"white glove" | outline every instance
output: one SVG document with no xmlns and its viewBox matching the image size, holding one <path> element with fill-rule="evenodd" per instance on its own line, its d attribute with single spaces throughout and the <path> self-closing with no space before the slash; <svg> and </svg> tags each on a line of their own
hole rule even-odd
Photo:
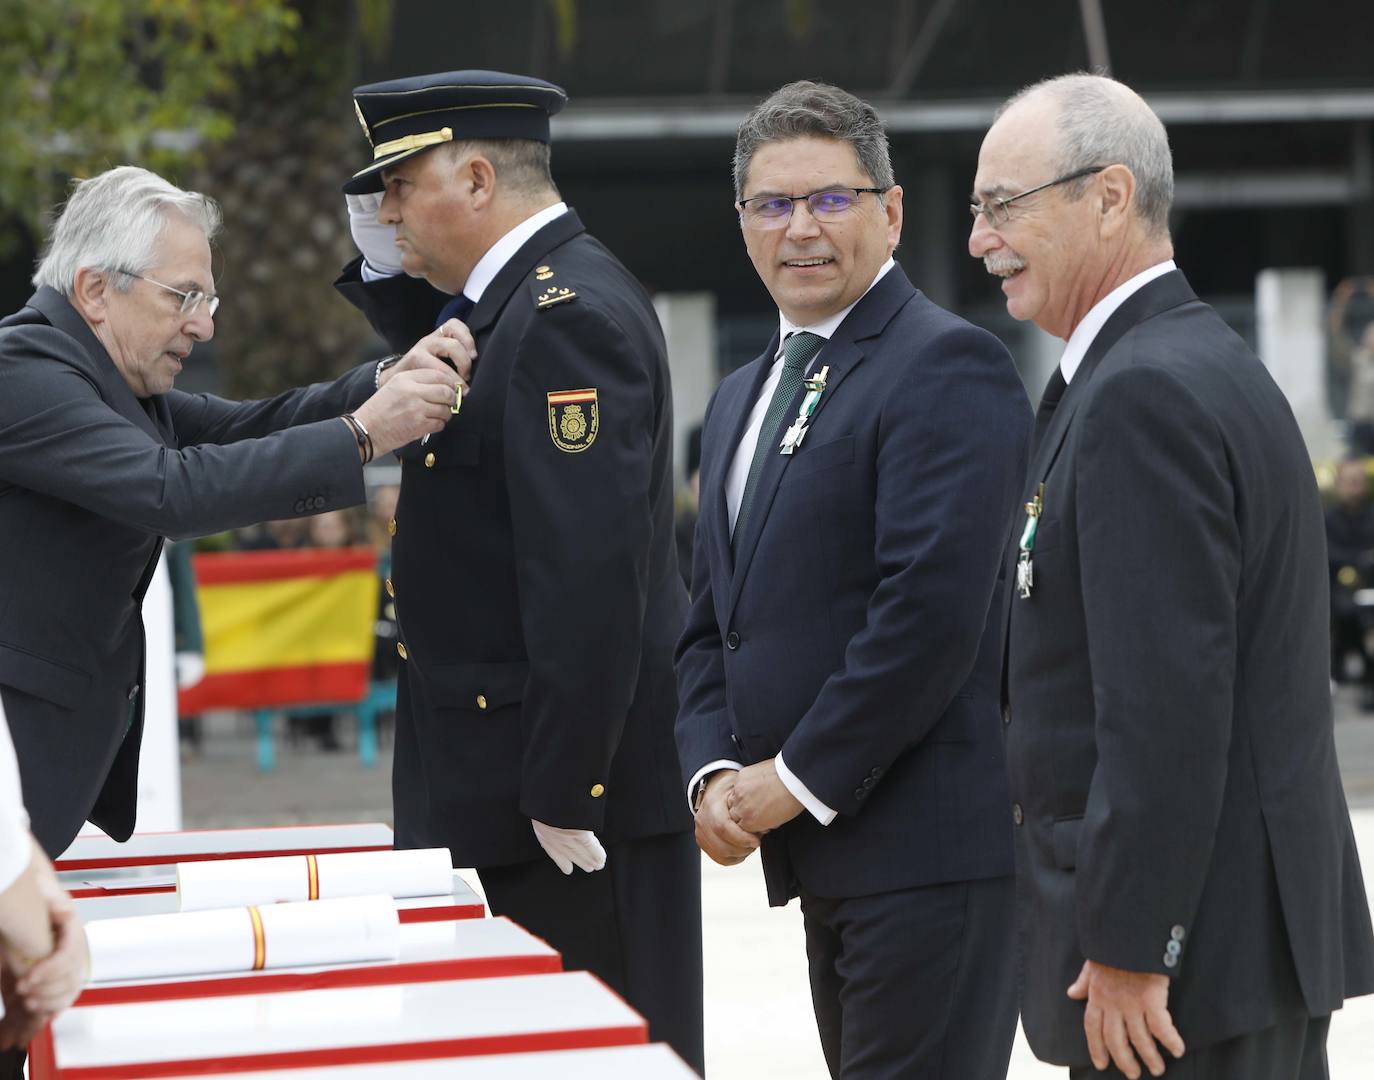
<svg viewBox="0 0 1374 1080">
<path fill-rule="evenodd" d="M 604 868 L 606 861 L 606 853 L 593 831 L 558 828 L 533 819 L 531 823 L 538 842 L 564 875 L 571 875 L 574 865 L 588 873 Z"/>
<path fill-rule="evenodd" d="M 175 666 L 176 680 L 178 689 L 188 689 L 201 681 L 205 672 L 205 662 L 203 654 L 196 652 L 176 652 L 175 657 Z"/>
<path fill-rule="evenodd" d="M 402 272 L 399 249 L 395 246 L 396 232 L 394 226 L 381 224 L 378 219 L 378 213 L 384 193 L 376 192 L 359 195 L 345 194 L 352 237 L 367 266 L 382 276 L 392 276 Z"/>
</svg>

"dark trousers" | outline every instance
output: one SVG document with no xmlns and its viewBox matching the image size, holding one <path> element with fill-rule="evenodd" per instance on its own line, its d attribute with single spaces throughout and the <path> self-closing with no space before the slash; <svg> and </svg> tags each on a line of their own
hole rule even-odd
<svg viewBox="0 0 1374 1080">
<path fill-rule="evenodd" d="M 1166 1066 L 1163 1076 L 1171 1080 L 1329 1080 L 1326 1047 L 1330 1016 L 1315 1018 L 1299 1016 L 1265 1029 L 1185 1053 L 1182 1059 L 1175 1060 L 1166 1051 L 1160 1051 Z M 1124 1075 L 1113 1066 L 1102 1072 L 1089 1068 L 1070 1068 L 1070 1080 L 1124 1080 Z M 1142 1076 L 1150 1075 L 1142 1069 Z"/>
<path fill-rule="evenodd" d="M 1017 1019 L 1016 947 L 1012 877 L 920 887 L 858 898 L 826 899 L 802 895 L 812 996 L 822 1045 L 831 1076 L 840 1080 L 1005 1080 Z"/>
<path fill-rule="evenodd" d="M 704 1073 L 702 930 L 699 853 L 690 831 L 608 843 L 606 868 L 590 874 L 577 869 L 565 877 L 549 859 L 477 869 L 492 914 L 507 916 L 560 951 L 566 969 L 593 972 L 648 1020 L 650 1040 L 667 1042 L 697 1073 Z"/>
</svg>

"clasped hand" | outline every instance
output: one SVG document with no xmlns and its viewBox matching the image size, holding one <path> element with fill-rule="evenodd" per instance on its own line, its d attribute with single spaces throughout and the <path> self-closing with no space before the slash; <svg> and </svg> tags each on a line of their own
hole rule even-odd
<svg viewBox="0 0 1374 1080">
<path fill-rule="evenodd" d="M 797 816 L 804 809 L 778 778 L 773 760 L 769 759 L 738 771 L 724 768 L 707 778 L 695 822 L 697 845 L 717 863 L 727 866 L 739 864 L 760 845 L 760 836 Z"/>
</svg>

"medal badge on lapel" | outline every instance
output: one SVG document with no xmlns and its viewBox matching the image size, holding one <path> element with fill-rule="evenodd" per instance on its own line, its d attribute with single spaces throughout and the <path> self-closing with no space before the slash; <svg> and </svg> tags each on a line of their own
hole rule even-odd
<svg viewBox="0 0 1374 1080">
<path fill-rule="evenodd" d="M 1019 598 L 1024 600 L 1031 597 L 1034 584 L 1033 552 L 1039 520 L 1043 512 L 1044 483 L 1042 482 L 1032 500 L 1025 504 L 1026 520 L 1019 543 L 1016 579 Z"/>
<path fill-rule="evenodd" d="M 829 367 L 824 365 L 816 376 L 805 380 L 803 385 L 807 391 L 799 407 L 797 417 L 785 433 L 780 444 L 779 453 L 785 456 L 791 456 L 800 445 L 809 429 L 808 424 L 825 390 Z"/>
<path fill-rule="evenodd" d="M 599 408 L 596 388 L 546 393 L 550 436 L 555 446 L 565 453 L 578 453 L 586 450 L 594 443 L 599 429 Z"/>
</svg>

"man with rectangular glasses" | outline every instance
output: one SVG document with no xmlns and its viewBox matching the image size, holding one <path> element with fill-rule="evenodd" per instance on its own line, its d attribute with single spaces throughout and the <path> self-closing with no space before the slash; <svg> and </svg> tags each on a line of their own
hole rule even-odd
<svg viewBox="0 0 1374 1080">
<path fill-rule="evenodd" d="M 33 279 L 37 289 L 24 307 L 0 322 L 0 699 L 8 716 L 33 833 L 50 857 L 59 856 L 88 819 L 121 841 L 134 829 L 138 763 L 143 721 L 144 640 L 140 606 L 166 537 L 187 538 L 266 520 L 301 516 L 363 502 L 362 464 L 369 458 L 444 427 L 470 365 L 467 345 L 438 333 L 382 372 L 376 363 L 361 364 L 330 383 L 294 390 L 269 400 L 238 403 L 172 388 L 193 345 L 211 338 L 220 301 L 214 292 L 210 244 L 220 224 L 219 210 L 207 196 L 181 190 L 142 168 L 123 166 L 78 183 L 57 221 Z"/>
<path fill-rule="evenodd" d="M 999 562 L 1030 429 L 1029 405 L 1008 353 L 995 338 L 932 304 L 914 288 L 892 257 L 902 230 L 902 190 L 894 181 L 884 129 L 871 106 L 834 86 L 798 81 L 756 106 L 739 130 L 735 155 L 736 206 L 746 250 L 779 311 L 779 331 L 757 359 L 722 382 L 705 415 L 690 617 L 678 647 L 678 744 L 699 845 L 717 862 L 733 865 L 761 846 L 770 903 L 801 899 L 814 1004 L 825 1058 L 835 1077 L 1002 1080 L 1015 1028 L 1011 842 L 997 700 L 1001 640 L 996 631 Z"/>
<path fill-rule="evenodd" d="M 969 250 L 999 282 L 1009 313 L 1067 342 L 1042 402 L 1007 569 L 1019 585 L 1000 621 L 1008 640 L 1004 701 L 1020 906 L 1022 1022 L 1038 1057 L 1068 1067 L 1072 1076 L 1325 1080 L 1327 1024 L 1345 997 L 1374 991 L 1374 943 L 1355 845 L 1336 761 L 1329 688 L 1326 540 L 1311 462 L 1288 404 L 1258 358 L 1193 291 L 1173 261 L 1169 225 L 1174 173 L 1166 131 L 1146 102 L 1124 85 L 1095 75 L 1067 75 L 1026 88 L 1002 106 L 980 149 Z"/>
</svg>

